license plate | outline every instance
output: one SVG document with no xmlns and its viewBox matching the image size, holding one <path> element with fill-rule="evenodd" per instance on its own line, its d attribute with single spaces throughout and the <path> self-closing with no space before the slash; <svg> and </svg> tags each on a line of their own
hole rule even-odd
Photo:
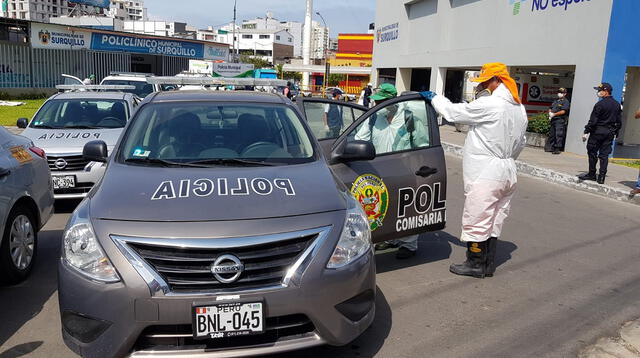
<svg viewBox="0 0 640 358">
<path fill-rule="evenodd" d="M 263 302 L 255 302 L 253 303 L 229 303 L 206 306 L 202 306 L 194 307 L 193 332 L 194 339 L 211 339 L 259 334 L 264 332 L 264 325 Z"/>
<path fill-rule="evenodd" d="M 74 188 L 76 185 L 75 176 L 52 176 L 53 185 L 54 189 L 61 189 Z"/>
</svg>

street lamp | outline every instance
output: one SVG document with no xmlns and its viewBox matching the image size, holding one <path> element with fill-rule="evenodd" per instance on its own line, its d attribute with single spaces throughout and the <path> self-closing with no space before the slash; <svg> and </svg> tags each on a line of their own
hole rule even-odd
<svg viewBox="0 0 640 358">
<path fill-rule="evenodd" d="M 324 96 L 329 79 L 330 67 L 330 65 L 328 61 L 328 44 L 326 40 L 325 45 L 323 51 L 323 53 L 325 61 L 325 72 L 323 84 L 323 88 L 322 95 Z M 327 24 L 324 18 L 321 14 L 320 12 L 316 12 L 316 16 L 317 14 L 321 19 L 324 25 L 325 30 L 327 30 L 328 29 Z M 327 40 L 328 40 L 328 36 L 327 35 Z"/>
</svg>

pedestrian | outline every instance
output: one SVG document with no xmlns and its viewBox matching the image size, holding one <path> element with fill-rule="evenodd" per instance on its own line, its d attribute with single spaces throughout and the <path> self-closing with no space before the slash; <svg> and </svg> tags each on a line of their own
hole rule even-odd
<svg viewBox="0 0 640 358">
<path fill-rule="evenodd" d="M 364 88 L 363 93 L 363 105 L 368 108 L 369 108 L 371 103 L 371 98 L 370 98 L 372 95 L 373 94 L 372 83 L 368 83 L 366 87 Z"/>
<path fill-rule="evenodd" d="M 291 89 L 292 84 L 288 80 L 286 87 L 284 87 L 283 91 L 283 95 L 290 99 L 294 96 L 293 95 Z"/>
<path fill-rule="evenodd" d="M 506 65 L 499 63 L 486 63 L 477 77 L 471 80 L 480 83 L 480 88 L 489 90 L 491 95 L 481 97 L 470 103 L 453 104 L 449 99 L 433 92 L 422 92 L 423 96 L 429 100 L 437 111 L 451 122 L 470 125 L 463 151 L 463 174 L 465 199 L 463 212 L 461 241 L 466 243 L 467 249 L 466 254 L 467 258 L 464 263 L 450 265 L 450 271 L 455 274 L 481 278 L 494 275 L 497 242 L 510 209 L 510 204 L 516 188 L 517 172 L 515 161 L 525 146 L 525 134 L 528 122 L 525 109 L 520 100 L 516 83 L 509 74 Z"/>
<path fill-rule="evenodd" d="M 549 111 L 550 123 L 550 130 L 547 142 L 547 147 L 553 154 L 558 155 L 564 147 L 565 135 L 566 137 L 567 120 L 569 115 L 570 103 L 566 97 L 568 91 L 564 88 L 560 88 L 557 94 L 557 99 L 552 104 Z"/>
<path fill-rule="evenodd" d="M 423 123 L 418 123 L 414 121 L 423 121 L 427 119 L 413 117 L 411 121 L 406 121 L 406 112 L 419 113 L 419 109 L 411 110 L 411 102 L 390 105 L 381 109 L 377 114 L 370 118 L 366 124 L 361 126 L 355 136 L 355 140 L 371 141 L 376 149 L 376 154 L 380 154 L 420 147 L 428 146 L 428 134 L 425 129 L 429 127 Z M 376 244 L 376 250 L 382 250 L 390 248 L 398 248 L 396 259 L 407 259 L 415 256 L 418 249 L 418 241 L 419 235 L 411 235 L 403 238 L 382 243 Z M 375 101 L 376 106 L 397 97 L 397 89 L 391 84 L 383 84 L 375 94 L 371 95 L 370 99 Z"/>
<path fill-rule="evenodd" d="M 635 187 L 630 193 L 630 195 L 634 196 L 640 194 L 640 174 L 639 172 L 638 180 Z M 635 119 L 640 119 L 640 110 L 637 110 L 635 114 Z"/>
<path fill-rule="evenodd" d="M 323 118 L 325 126 L 325 128 L 328 132 L 328 138 L 337 138 L 340 134 L 342 130 L 344 124 L 343 119 L 343 111 L 342 106 L 337 104 L 330 103 L 325 105 L 324 110 L 324 114 Z M 335 88 L 332 92 L 332 99 L 335 101 L 339 101 L 343 92 L 339 89 Z"/>
<path fill-rule="evenodd" d="M 580 180 L 595 180 L 600 184 L 604 184 L 607 172 L 609 156 L 612 151 L 612 147 L 614 140 L 617 136 L 622 125 L 621 118 L 622 111 L 620 103 L 612 97 L 612 86 L 608 83 L 603 83 L 593 89 L 597 90 L 597 94 L 599 101 L 595 104 L 589 120 L 585 128 L 582 138 L 583 142 L 587 141 L 587 150 L 589 161 L 589 169 L 588 173 L 578 176 Z M 599 158 L 600 164 L 599 173 L 596 178 L 596 166 Z"/>
</svg>

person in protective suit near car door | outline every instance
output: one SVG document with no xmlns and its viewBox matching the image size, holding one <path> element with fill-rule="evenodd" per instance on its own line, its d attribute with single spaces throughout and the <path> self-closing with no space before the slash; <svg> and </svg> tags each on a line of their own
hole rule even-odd
<svg viewBox="0 0 640 358">
<path fill-rule="evenodd" d="M 453 104 L 449 99 L 433 92 L 422 92 L 422 96 L 430 100 L 435 109 L 449 121 L 455 123 L 466 124 L 470 126 L 463 150 L 463 173 L 465 197 L 461 240 L 467 244 L 467 259 L 464 263 L 450 265 L 450 271 L 455 274 L 481 278 L 494 275 L 497 239 L 501 234 L 503 224 L 509 212 L 511 200 L 515 192 L 517 180 L 517 171 L 515 161 L 525 146 L 526 141 L 525 134 L 528 122 L 525 109 L 521 103 L 515 81 L 510 77 L 506 65 L 499 63 L 488 63 L 483 66 L 479 76 L 471 80 L 480 83 L 479 87 L 490 91 L 492 95 L 482 97 L 470 103 Z"/>
</svg>

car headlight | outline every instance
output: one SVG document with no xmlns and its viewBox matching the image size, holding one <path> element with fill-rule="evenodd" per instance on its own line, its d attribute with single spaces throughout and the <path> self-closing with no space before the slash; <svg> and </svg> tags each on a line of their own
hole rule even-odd
<svg viewBox="0 0 640 358">
<path fill-rule="evenodd" d="M 89 205 L 87 199 L 79 205 L 66 227 L 63 237 L 63 243 L 62 258 L 69 266 L 81 274 L 93 280 L 107 283 L 118 282 L 120 278 L 115 269 L 108 258 L 105 254 L 97 239 L 89 219 L 88 210 Z"/>
<path fill-rule="evenodd" d="M 359 202 L 349 194 L 347 199 L 348 205 L 345 221 L 342 230 L 340 238 L 326 268 L 333 269 L 342 267 L 354 261 L 366 253 L 372 247 L 370 226 L 366 215 Z"/>
</svg>

